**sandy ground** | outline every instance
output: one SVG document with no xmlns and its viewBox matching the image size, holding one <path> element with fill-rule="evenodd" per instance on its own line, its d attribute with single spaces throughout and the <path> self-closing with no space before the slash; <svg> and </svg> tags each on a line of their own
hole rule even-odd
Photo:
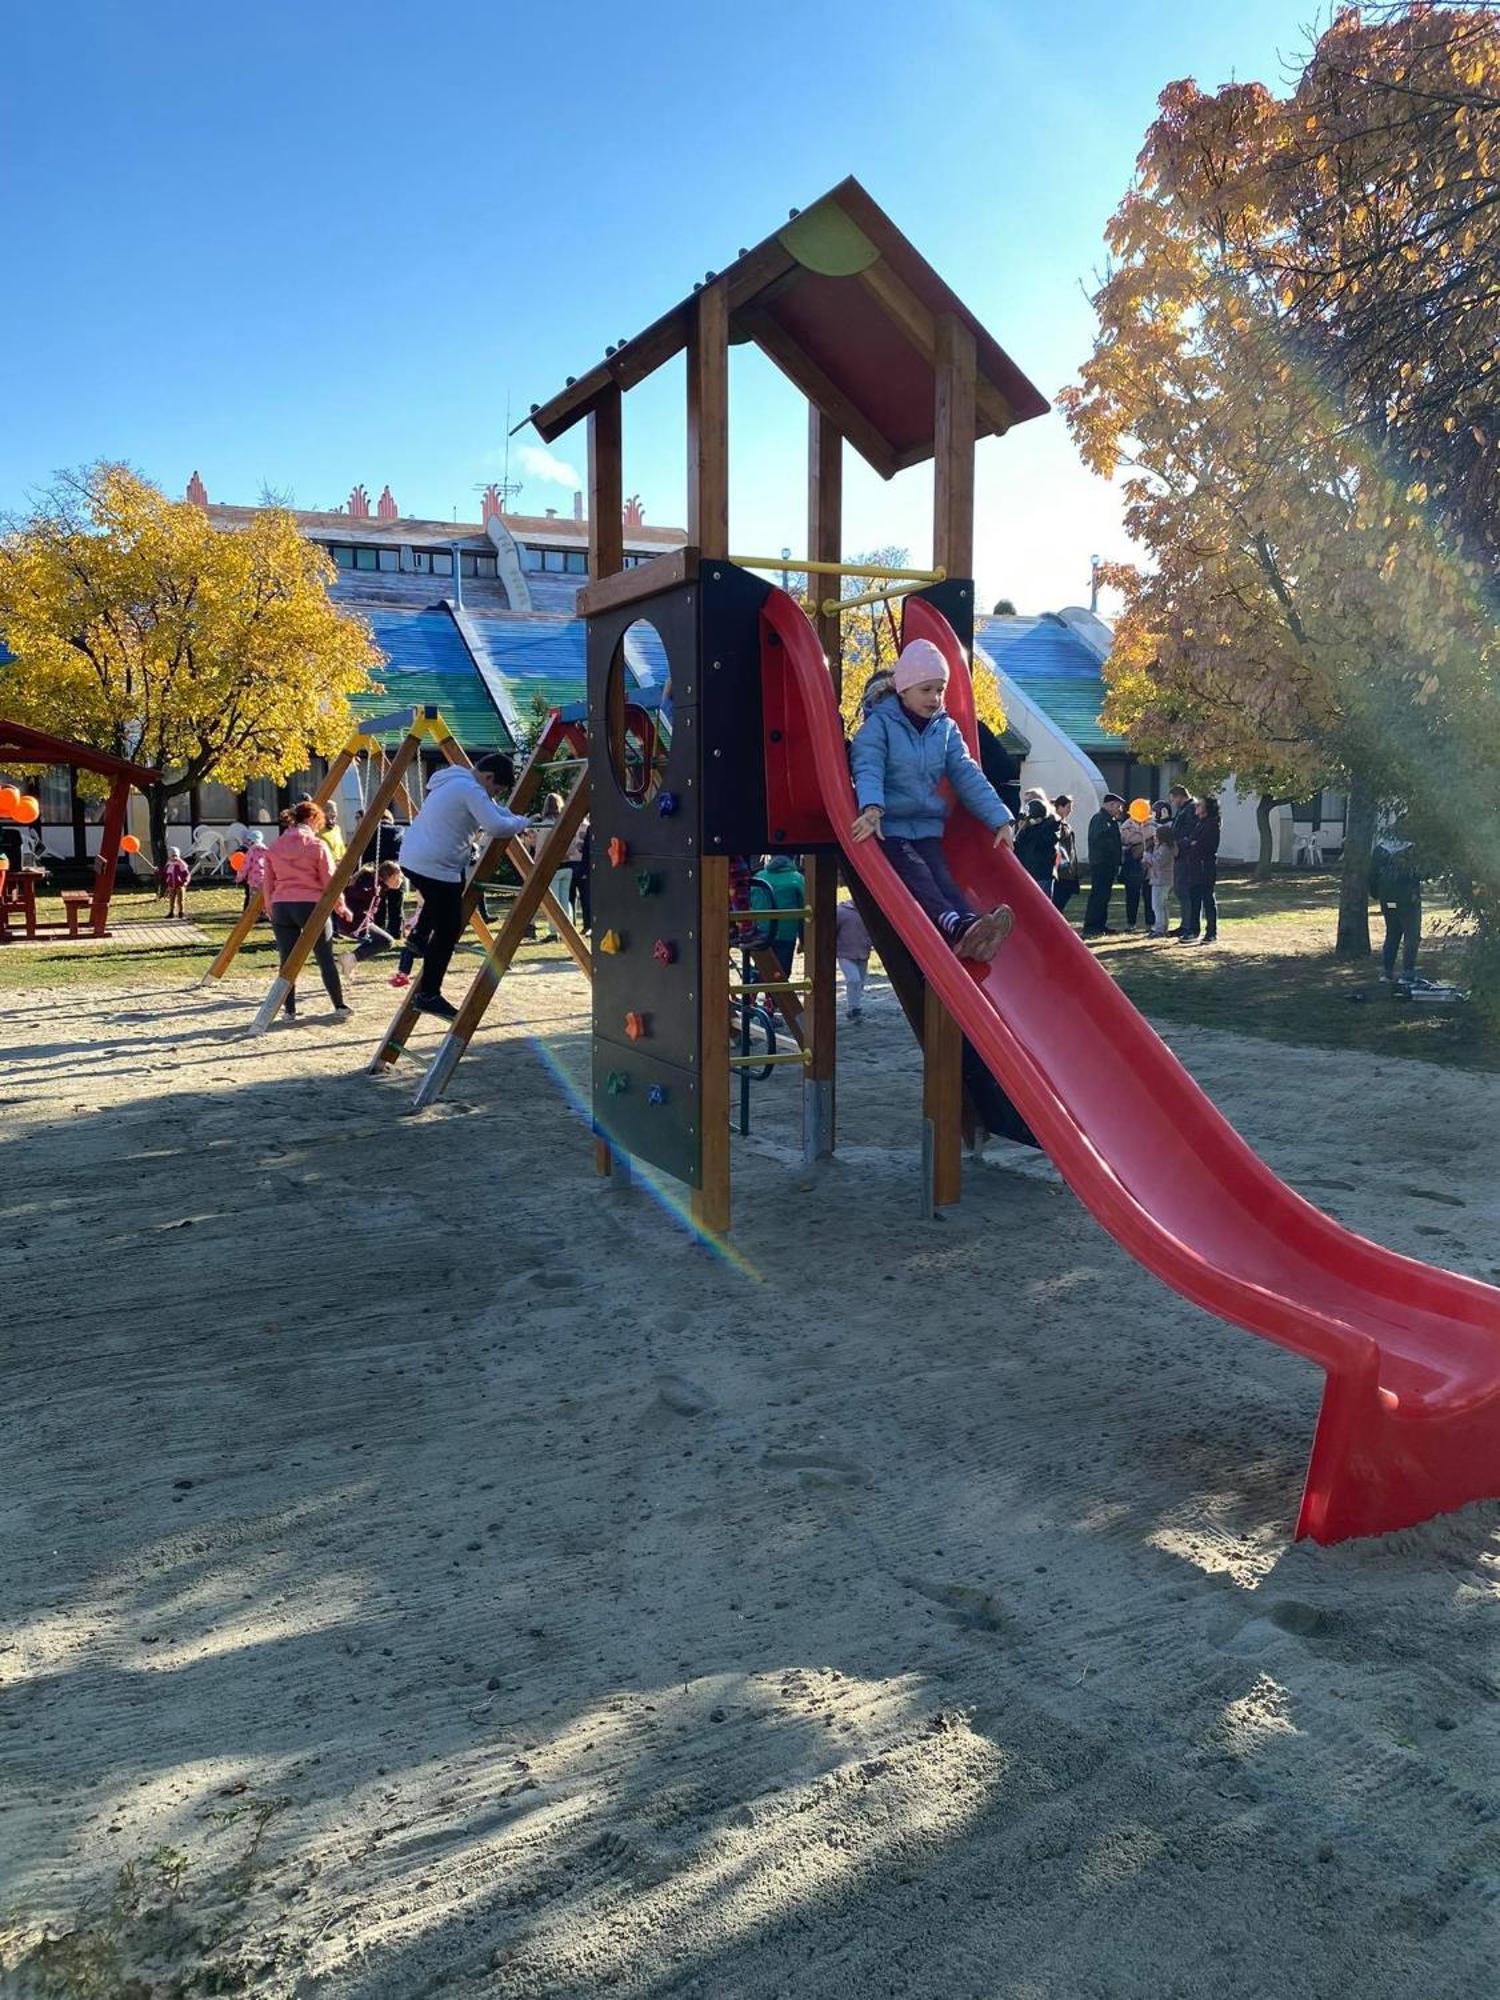
<svg viewBox="0 0 1500 2000">
<path fill-rule="evenodd" d="M 647 1190 L 609 1191 L 559 1081 L 585 1069 L 583 988 L 571 970 L 522 970 L 439 1110 L 403 1117 L 413 1079 L 361 1075 L 386 989 L 346 1028 L 319 1013 L 253 1043 L 237 1038 L 259 989 L 34 996 L 0 1021 L 4 1403 L 0 1424 L 0 1910 L 13 1909 L 5 1993 L 222 1992 L 397 2000 L 433 1993 L 1168 2000 L 1169 1996 L 1493 1997 L 1500 1982 L 1500 1507 L 1480 1508 L 1389 1539 L 1324 1550 L 1288 1541 L 1321 1378 L 1309 1367 L 1188 1307 L 1130 1264 L 1038 1162 L 1002 1146 L 968 1168 L 964 1206 L 936 1225 L 915 1220 L 917 1065 L 886 991 L 841 1064 L 843 1152 L 813 1184 L 796 1167 L 796 1085 L 785 1072 L 758 1094 L 758 1132 L 738 1147 L 736 1260 L 703 1249 Z M 1500 1259 L 1500 1080 L 1184 1031 L 1173 1044 L 1254 1144 L 1315 1200 L 1391 1244 L 1491 1277 Z M 84 1982 L 90 1950 L 118 1984 Z M 72 1938 L 38 1950 L 43 1919 Z"/>
</svg>

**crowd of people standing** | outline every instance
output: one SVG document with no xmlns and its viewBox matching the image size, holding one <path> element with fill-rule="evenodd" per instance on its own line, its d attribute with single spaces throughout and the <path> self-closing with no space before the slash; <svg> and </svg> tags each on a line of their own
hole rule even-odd
<svg viewBox="0 0 1500 2000">
<path fill-rule="evenodd" d="M 1140 818 L 1119 794 L 1108 792 L 1087 827 L 1084 848 L 1089 883 L 1081 934 L 1088 939 L 1141 928 L 1153 936 L 1211 944 L 1218 935 L 1217 860 L 1221 829 L 1218 801 L 1212 797 L 1195 798 L 1180 783 Z M 1071 821 L 1073 798 L 1034 790 L 1025 793 L 1015 844 L 1016 858 L 1061 911 L 1065 911 L 1082 885 L 1076 832 Z M 1116 886 L 1123 892 L 1123 926 L 1109 922 Z M 1177 928 L 1170 928 L 1171 902 L 1176 898 Z"/>
</svg>

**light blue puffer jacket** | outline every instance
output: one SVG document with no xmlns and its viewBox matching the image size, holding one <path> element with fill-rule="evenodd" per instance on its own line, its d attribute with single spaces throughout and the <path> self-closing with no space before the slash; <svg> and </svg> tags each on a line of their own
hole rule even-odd
<svg viewBox="0 0 1500 2000">
<path fill-rule="evenodd" d="M 949 807 L 937 788 L 945 776 L 961 804 L 993 832 L 1013 817 L 966 748 L 956 722 L 942 711 L 920 728 L 896 695 L 879 701 L 855 736 L 851 752 L 853 782 L 859 807 L 880 806 L 884 809 L 882 834 L 904 840 L 941 837 Z"/>
</svg>

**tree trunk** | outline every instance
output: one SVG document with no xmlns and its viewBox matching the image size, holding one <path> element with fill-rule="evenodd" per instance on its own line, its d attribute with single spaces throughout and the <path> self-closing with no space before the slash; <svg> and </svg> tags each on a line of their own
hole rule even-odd
<svg viewBox="0 0 1500 2000">
<path fill-rule="evenodd" d="M 1346 800 L 1346 821 L 1335 954 L 1342 959 L 1367 959 L 1371 950 L 1369 919 L 1369 870 L 1375 830 L 1376 797 L 1365 777 L 1357 774 L 1352 778 Z"/>
<path fill-rule="evenodd" d="M 149 837 L 151 848 L 151 865 L 158 878 L 167 860 L 167 788 L 158 783 L 148 788 Z"/>
<path fill-rule="evenodd" d="M 1264 792 L 1257 798 L 1256 815 L 1258 835 L 1258 855 L 1252 878 L 1256 883 L 1271 880 L 1274 858 L 1274 832 L 1271 813 L 1284 801 Z"/>
</svg>

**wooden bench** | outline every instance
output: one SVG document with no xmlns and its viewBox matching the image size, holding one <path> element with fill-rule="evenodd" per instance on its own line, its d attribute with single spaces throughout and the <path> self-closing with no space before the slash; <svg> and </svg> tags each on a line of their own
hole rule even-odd
<svg viewBox="0 0 1500 2000">
<path fill-rule="evenodd" d="M 80 920 L 88 920 L 91 914 L 93 899 L 92 891 L 63 891 L 61 897 L 69 938 L 77 938 L 80 934 Z"/>
</svg>

